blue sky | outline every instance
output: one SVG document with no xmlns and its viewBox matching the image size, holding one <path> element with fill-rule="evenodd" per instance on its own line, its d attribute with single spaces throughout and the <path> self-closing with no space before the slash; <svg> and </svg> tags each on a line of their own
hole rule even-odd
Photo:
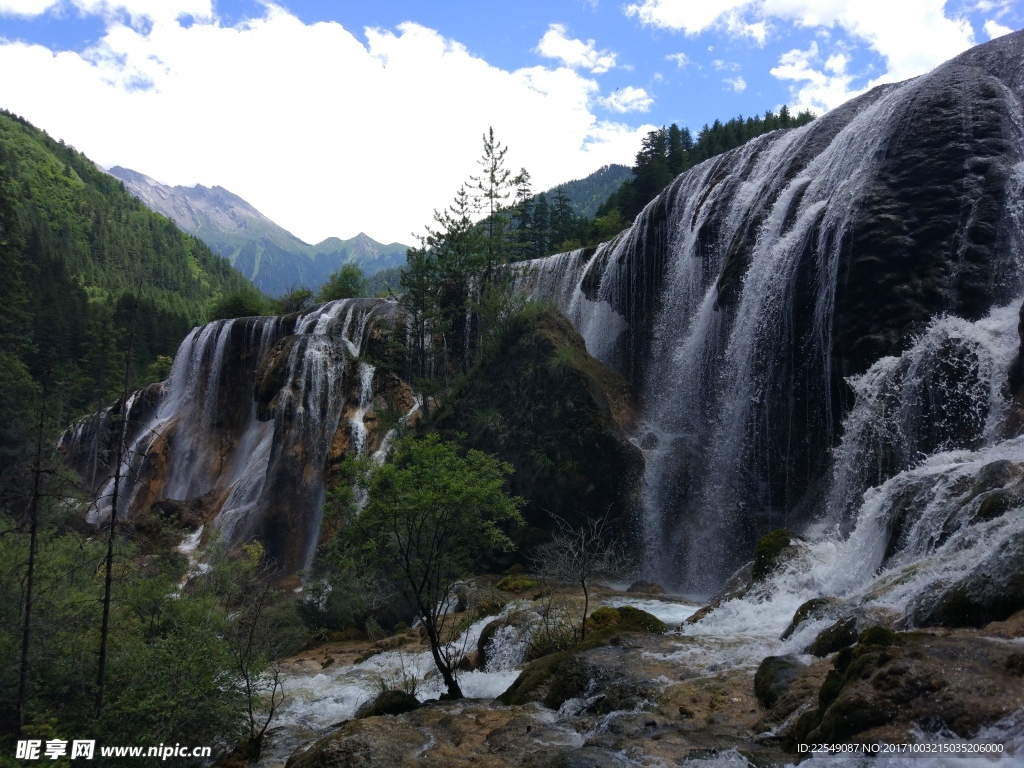
<svg viewBox="0 0 1024 768">
<path fill-rule="evenodd" d="M 965 49 L 1024 26 L 1024 8 L 1008 0 L 571 0 L 560 2 L 334 2 L 303 0 L 274 4 L 249 0 L 0 0 L 0 106 L 18 113 L 107 166 L 122 164 L 169 184 L 222 184 L 307 241 L 365 231 L 377 240 L 409 242 L 474 170 L 482 133 L 491 125 L 509 149 L 509 164 L 528 168 L 538 190 L 588 173 L 608 162 L 630 163 L 646 130 L 675 122 L 697 131 L 705 123 L 789 105 L 822 113 L 871 86 L 921 74 Z"/>
</svg>

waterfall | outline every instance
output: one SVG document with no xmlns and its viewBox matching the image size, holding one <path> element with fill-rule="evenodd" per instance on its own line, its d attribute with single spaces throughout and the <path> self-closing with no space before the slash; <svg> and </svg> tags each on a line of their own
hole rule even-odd
<svg viewBox="0 0 1024 768">
<path fill-rule="evenodd" d="M 349 422 L 353 449 L 360 454 L 369 449 L 364 418 L 373 403 L 374 366 L 359 360 L 374 321 L 402 322 L 397 304 L 381 300 L 349 299 L 326 303 L 298 315 L 215 321 L 193 330 L 181 344 L 167 381 L 143 391 L 70 428 L 60 443 L 71 465 L 81 470 L 98 497 L 88 519 L 95 525 L 109 516 L 113 482 L 111 436 L 124 411 L 129 423 L 117 514 L 126 519 L 158 500 L 202 501 L 213 514 L 213 523 L 230 546 L 258 536 L 278 562 L 297 571 L 310 568 L 317 542 L 324 494 L 323 471 L 348 398 L 354 400 Z M 357 379 L 355 396 L 349 394 L 349 376 Z"/>
<path fill-rule="evenodd" d="M 857 526 L 863 492 L 938 453 L 993 445 L 1005 404 L 1006 374 L 1017 345 L 1012 306 L 1022 287 L 1021 192 L 1024 175 L 1024 127 L 1015 43 L 1009 39 L 973 50 L 918 79 L 875 89 L 799 129 L 770 133 L 686 171 L 642 212 L 630 228 L 608 244 L 523 264 L 516 281 L 520 291 L 556 302 L 581 333 L 591 354 L 625 374 L 643 397 L 642 424 L 634 440 L 645 452 L 642 519 L 648 575 L 678 589 L 712 591 L 751 553 L 757 537 L 779 526 L 819 533 L 838 524 L 843 536 Z"/>
</svg>

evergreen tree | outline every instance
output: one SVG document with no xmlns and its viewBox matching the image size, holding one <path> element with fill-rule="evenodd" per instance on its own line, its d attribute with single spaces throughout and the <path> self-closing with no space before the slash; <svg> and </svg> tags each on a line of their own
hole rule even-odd
<svg viewBox="0 0 1024 768">
<path fill-rule="evenodd" d="M 504 159 L 508 149 L 495 139 L 493 127 L 483 137 L 484 150 L 479 162 L 482 173 L 480 177 L 471 177 L 478 208 L 487 215 L 485 221 L 486 230 L 484 264 L 484 282 L 490 282 L 495 267 L 506 261 L 506 229 L 508 222 L 503 210 L 504 203 L 511 196 L 514 183 L 509 170 L 504 167 Z"/>
</svg>

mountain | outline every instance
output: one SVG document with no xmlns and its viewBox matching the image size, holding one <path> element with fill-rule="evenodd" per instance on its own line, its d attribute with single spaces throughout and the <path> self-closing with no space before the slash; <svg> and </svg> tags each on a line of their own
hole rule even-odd
<svg viewBox="0 0 1024 768">
<path fill-rule="evenodd" d="M 569 181 L 551 188 L 544 193 L 549 200 L 553 199 L 560 188 L 569 200 L 573 211 L 576 215 L 588 219 L 593 218 L 599 208 L 624 182 L 632 177 L 632 170 L 627 166 L 613 164 L 604 166 L 582 179 Z"/>
<path fill-rule="evenodd" d="M 356 262 L 368 276 L 385 269 L 404 265 L 407 246 L 397 243 L 383 245 L 362 233 L 350 239 L 329 238 L 316 245 L 307 244 L 265 216 L 243 199 L 220 186 L 209 188 L 202 185 L 191 187 L 164 185 L 139 172 L 116 166 L 107 172 L 124 183 L 125 188 L 152 210 L 171 218 L 184 230 L 200 238 L 215 252 L 225 257 L 260 289 L 273 295 L 279 295 L 295 287 L 305 286 L 317 290 L 343 263 Z"/>
<path fill-rule="evenodd" d="M 4 355 L 0 397 L 9 407 L 31 412 L 31 403 L 10 393 L 31 381 L 40 382 L 48 368 L 60 379 L 63 414 L 82 411 L 120 390 L 124 366 L 123 351 L 133 327 L 133 368 L 140 376 L 160 356 L 172 356 L 189 329 L 205 320 L 208 304 L 222 295 L 253 288 L 246 279 L 199 240 L 181 231 L 173 221 L 149 211 L 84 155 L 9 112 L 0 112 L 0 354 Z"/>
</svg>

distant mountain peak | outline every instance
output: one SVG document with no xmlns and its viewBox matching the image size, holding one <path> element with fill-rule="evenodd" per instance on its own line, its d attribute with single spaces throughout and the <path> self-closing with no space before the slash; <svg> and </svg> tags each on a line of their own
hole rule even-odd
<svg viewBox="0 0 1024 768">
<path fill-rule="evenodd" d="M 191 187 L 163 185 L 145 174 L 119 166 L 115 166 L 106 171 L 124 183 L 126 189 L 151 209 L 172 219 L 184 230 L 200 238 L 215 252 L 229 259 L 231 263 L 262 290 L 277 295 L 296 287 L 304 286 L 316 290 L 344 263 L 357 262 L 367 275 L 404 264 L 407 246 L 396 243 L 384 246 L 362 232 L 347 241 L 331 236 L 315 246 L 306 243 L 274 222 L 236 194 L 218 185 L 209 188 L 199 183 Z"/>
</svg>

